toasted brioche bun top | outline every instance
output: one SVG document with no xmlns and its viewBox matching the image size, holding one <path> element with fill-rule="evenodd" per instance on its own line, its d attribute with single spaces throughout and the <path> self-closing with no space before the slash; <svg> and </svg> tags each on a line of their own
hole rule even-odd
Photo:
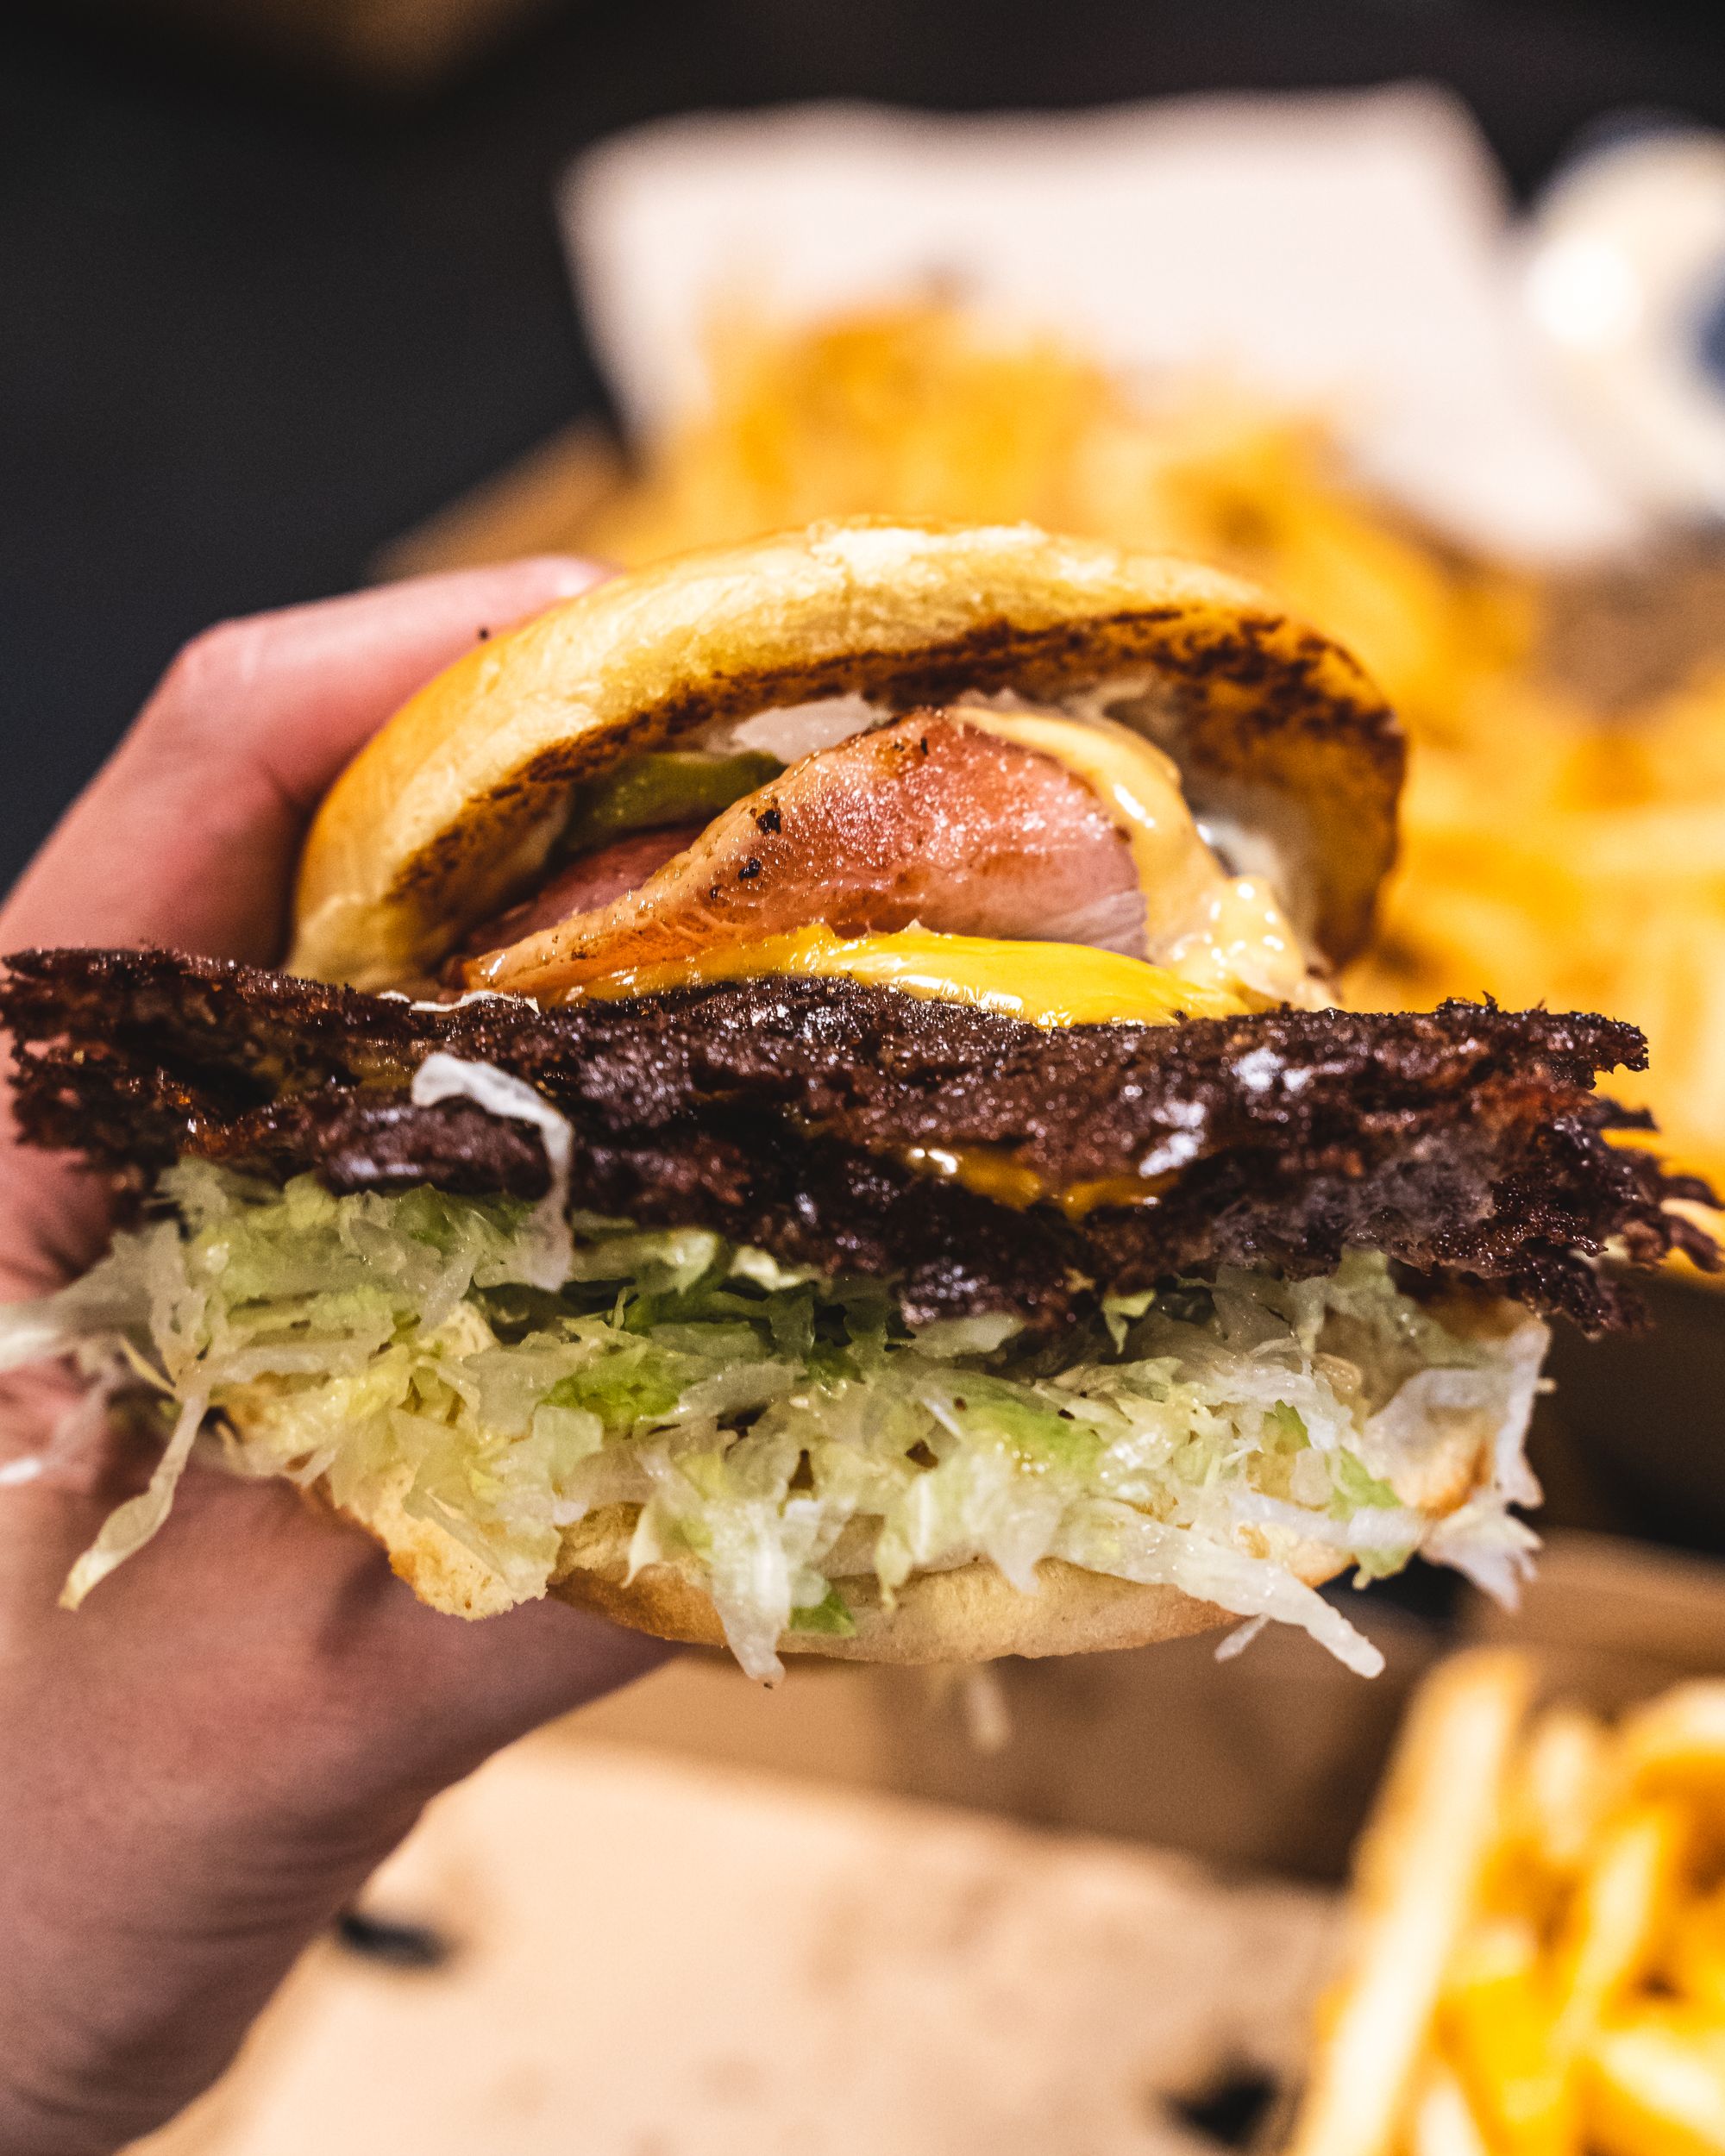
<svg viewBox="0 0 1725 2156">
<path fill-rule="evenodd" d="M 1056 703 L 1108 685 L 1107 709 L 1165 747 L 1182 767 L 1193 806 L 1260 830 L 1277 845 L 1283 901 L 1323 956 L 1340 964 L 1365 941 L 1376 890 L 1392 858 L 1403 744 L 1389 711 L 1349 655 L 1235 580 L 1186 563 L 1015 525 L 966 529 L 860 518 L 690 555 L 600 585 L 477 647 L 420 691 L 348 766 L 313 823 L 300 869 L 290 971 L 376 988 L 423 975 L 462 937 L 531 886 L 564 825 L 574 787 L 612 762 L 707 723 L 848 692 L 903 710 L 977 689 Z"/>
</svg>

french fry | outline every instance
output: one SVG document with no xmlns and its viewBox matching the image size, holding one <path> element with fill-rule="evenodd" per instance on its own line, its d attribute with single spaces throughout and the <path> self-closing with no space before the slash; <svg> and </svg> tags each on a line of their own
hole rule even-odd
<svg viewBox="0 0 1725 2156">
<path fill-rule="evenodd" d="M 1676 1688 L 1627 1717 L 1620 1735 L 1620 1767 L 1626 1786 L 1646 1794 L 1670 1794 L 1689 1799 L 1711 1811 L 1725 1814 L 1725 1681 L 1697 1681 Z"/>
<path fill-rule="evenodd" d="M 1558 2014 L 1552 2040 L 1560 2056 L 1572 2057 L 1583 2047 L 1632 1984 L 1647 1974 L 1670 1924 L 1689 1842 L 1688 1821 L 1681 1809 L 1669 1802 L 1647 1802 L 1634 1806 L 1603 1833 L 1570 1908 L 1554 1956 Z"/>
<path fill-rule="evenodd" d="M 1583 2078 L 1583 2106 L 1589 2145 L 1603 2156 L 1725 2156 L 1725 2033 L 1669 2009 L 1654 2008 L 1597 2035 L 1590 2046 Z"/>
<path fill-rule="evenodd" d="M 1570 1705 L 1548 1708 L 1536 1721 L 1516 1767 L 1511 1792 L 1506 1846 L 1517 1856 L 1530 1852 L 1546 1871 L 1566 1880 L 1581 1870 L 1607 1796 L 1607 1733 L 1597 1717 Z"/>
<path fill-rule="evenodd" d="M 1614 1729 L 1574 1708 L 1550 1708 L 1521 1736 L 1530 1673 L 1515 1657 L 1471 1656 L 1442 1666 L 1416 1701 L 1357 1869 L 1359 1932 L 1297 2126 L 1292 2156 L 1725 2156 L 1725 1682 L 1688 1683 L 1634 1710 Z"/>
<path fill-rule="evenodd" d="M 1565 2156 L 1577 2147 L 1578 2119 L 1571 2076 L 1553 2038 L 1557 2011 L 1534 1927 L 1524 1919 L 1498 1917 L 1478 1924 L 1459 1949 L 1446 1984 L 1438 2024 L 1441 2041 L 1492 2149 L 1504 2156 Z"/>
<path fill-rule="evenodd" d="M 1674 1921 L 1665 1967 L 1668 1980 L 1679 1996 L 1725 2027 L 1725 1887 L 1720 1887 L 1684 1906 Z"/>
<path fill-rule="evenodd" d="M 1526 1708 L 1532 1676 L 1525 1658 L 1509 1652 L 1481 1651 L 1453 1658 L 1427 1682 L 1411 1708 L 1376 1814 L 1356 1860 L 1358 1921 L 1347 1971 L 1333 2003 L 1329 2030 L 1295 2125 L 1291 2156 L 1383 2156 L 1401 2127 L 1414 2089 L 1446 1969 L 1472 1914 L 1481 1877 L 1494 1842 L 1515 1738 Z"/>
<path fill-rule="evenodd" d="M 1484 1891 L 1489 1907 L 1518 1912 L 1544 1925 L 1552 1920 L 1583 1867 L 1612 1789 L 1609 1733 L 1597 1717 L 1571 1705 L 1558 1705 L 1542 1711 L 1518 1750 L 1511 1774 L 1500 1839 L 1490 1860 Z"/>
<path fill-rule="evenodd" d="M 1418 2086 L 1410 2112 L 1406 2142 L 1406 2156 L 1493 2156 L 1471 2109 L 1465 2093 L 1453 2072 L 1440 2060 L 1427 2065 Z"/>
<path fill-rule="evenodd" d="M 1527 1917 L 1498 1916 L 1478 1923 L 1457 1951 L 1446 1983 L 1440 2019 L 1442 2039 L 1492 2146 L 1504 2156 L 1564 2156 L 1579 2144 L 1576 2063 L 1605 2017 L 1630 1988 L 1650 1971 L 1670 1921 L 1687 1840 L 1685 1819 L 1669 1803 L 1642 1803 L 1613 1823 L 1596 1842 L 1563 1916 L 1554 1946 L 1547 1955 Z"/>
</svg>

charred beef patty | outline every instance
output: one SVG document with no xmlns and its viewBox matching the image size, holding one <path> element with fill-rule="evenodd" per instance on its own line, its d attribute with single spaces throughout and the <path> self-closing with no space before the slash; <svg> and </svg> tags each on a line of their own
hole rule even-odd
<svg viewBox="0 0 1725 2156">
<path fill-rule="evenodd" d="M 1112 1294 L 1224 1263 L 1308 1275 L 1333 1271 L 1346 1246 L 1381 1250 L 1417 1279 L 1465 1279 L 1596 1331 L 1634 1319 L 1634 1298 L 1594 1262 L 1610 1243 L 1642 1263 L 1679 1247 L 1710 1266 L 1712 1244 L 1665 1204 L 1710 1194 L 1604 1134 L 1647 1125 L 1592 1091 L 1597 1072 L 1644 1063 L 1642 1035 L 1611 1019 L 1448 1002 L 1430 1013 L 1272 1012 L 1159 1027 L 1123 1024 L 1049 1029 L 841 980 L 762 979 L 549 1009 L 502 996 L 432 1006 L 166 953 L 59 951 L 15 956 L 0 986 L 0 1018 L 16 1042 L 22 1127 L 39 1144 L 74 1149 L 140 1189 L 152 1172 L 189 1153 L 283 1177 L 309 1169 L 332 1189 L 436 1188 L 539 1196 L 549 1175 L 537 1133 L 458 1100 L 417 1107 L 408 1095 L 416 1067 L 436 1050 L 507 1070 L 536 1087 L 574 1125 L 574 1203 L 649 1225 L 703 1225 L 792 1263 L 896 1278 L 911 1321 L 1006 1308 L 1051 1328 Z M 928 1169 L 931 1153 L 988 1174 L 1011 1202 Z M 1140 1202 L 1120 1204 L 1117 1178 L 1143 1190 Z M 1030 1200 L 1036 1188 L 1087 1201 Z"/>
</svg>

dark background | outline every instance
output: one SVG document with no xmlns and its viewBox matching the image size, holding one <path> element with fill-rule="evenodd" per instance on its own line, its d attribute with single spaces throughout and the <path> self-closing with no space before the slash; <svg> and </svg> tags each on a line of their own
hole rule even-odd
<svg viewBox="0 0 1725 2156">
<path fill-rule="evenodd" d="M 561 9 L 437 95 L 395 103 L 272 78 L 127 22 L 16 3 L 0 13 L 0 594 L 8 783 L 0 799 L 0 881 L 6 881 L 110 743 L 179 641 L 214 618 L 348 586 L 381 543 L 600 398 L 559 254 L 549 191 L 566 159 L 611 129 L 672 110 L 843 93 L 952 107 L 1074 104 L 1201 88 L 1365 84 L 1419 75 L 1450 83 L 1469 97 L 1519 191 L 1533 188 L 1581 129 L 1612 110 L 1651 106 L 1725 122 L 1725 46 L 1716 6 L 1456 4 L 1439 0 L 593 0 Z"/>
</svg>

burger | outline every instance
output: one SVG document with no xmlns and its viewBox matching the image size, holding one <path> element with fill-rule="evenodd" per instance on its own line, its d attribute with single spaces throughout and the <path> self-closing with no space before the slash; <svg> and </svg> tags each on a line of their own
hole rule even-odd
<svg viewBox="0 0 1725 2156">
<path fill-rule="evenodd" d="M 157 1529 L 194 1450 L 248 1476 L 281 1476 L 374 1536 L 422 1600 L 474 1620 L 549 1594 L 670 1639 L 727 1645 L 751 1677 L 774 1678 L 785 1652 L 944 1663 L 1141 1644 L 1233 1620 L 1295 1623 L 1362 1670 L 1377 1658 L 1321 1585 L 1392 1573 L 1419 1554 L 1508 1591 L 1534 1542 L 1515 1510 L 1538 1497 L 1521 1447 L 1553 1314 L 1594 1332 L 1634 1318 L 1627 1269 L 1712 1247 L 1672 1202 L 1706 1194 L 1615 1134 L 1634 1120 L 1594 1091 L 1598 1073 L 1643 1061 L 1640 1035 L 1609 1018 L 1451 1002 L 1427 1013 L 1358 1014 L 1338 1006 L 1335 974 L 1362 946 L 1392 853 L 1404 747 L 1390 712 L 1348 655 L 1243 586 L 1197 567 L 1018 527 L 960 530 L 859 520 L 694 555 L 604 584 L 476 647 L 399 711 L 338 780 L 310 830 L 281 972 L 151 950 L 30 950 L 9 959 L 0 993 L 26 1138 L 83 1153 L 122 1200 L 110 1253 L 69 1289 L 6 1314 L 5 1357 L 66 1357 L 151 1418 L 162 1445 L 149 1488 L 118 1508 L 67 1584 L 73 1604 Z"/>
</svg>

